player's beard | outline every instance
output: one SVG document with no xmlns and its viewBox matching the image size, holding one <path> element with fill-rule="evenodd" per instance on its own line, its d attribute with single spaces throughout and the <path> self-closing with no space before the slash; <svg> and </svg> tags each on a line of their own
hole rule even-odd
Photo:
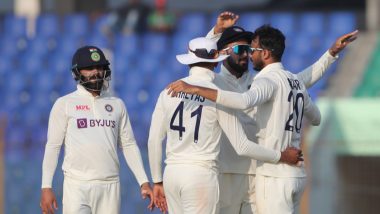
<svg viewBox="0 0 380 214">
<path fill-rule="evenodd" d="M 93 91 L 101 91 L 101 88 L 102 90 L 104 80 L 103 77 L 98 74 L 96 75 L 95 75 L 88 77 L 81 76 L 81 79 L 80 84 L 88 90 Z"/>
<path fill-rule="evenodd" d="M 260 59 L 258 60 L 253 61 L 253 66 L 254 70 L 258 71 L 258 72 L 262 70 L 264 67 L 264 62 Z"/>
<path fill-rule="evenodd" d="M 238 63 L 240 59 L 239 58 L 235 61 L 231 56 L 227 58 L 227 62 L 232 69 L 237 73 L 242 74 L 248 70 L 248 61 L 247 59 L 247 63 L 246 63 L 242 65 Z M 237 64 L 236 62 L 237 60 Z"/>
</svg>

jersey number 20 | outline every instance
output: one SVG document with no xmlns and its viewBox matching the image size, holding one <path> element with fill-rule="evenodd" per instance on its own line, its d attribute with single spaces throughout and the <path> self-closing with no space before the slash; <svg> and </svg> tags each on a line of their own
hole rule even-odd
<svg viewBox="0 0 380 214">
<path fill-rule="evenodd" d="M 175 110 L 170 122 L 170 129 L 174 130 L 179 132 L 179 140 L 182 140 L 183 132 L 185 132 L 186 129 L 185 128 L 183 125 L 183 113 L 184 103 L 182 100 Z M 201 117 L 203 105 L 199 105 L 199 106 L 195 111 L 191 112 L 191 117 L 197 116 L 196 117 L 196 121 L 194 133 L 194 143 L 197 143 L 198 141 L 199 128 L 200 124 Z M 174 122 L 177 116 L 179 117 L 179 123 L 178 125 L 174 125 Z"/>
<path fill-rule="evenodd" d="M 290 91 L 288 98 L 288 102 L 292 102 L 293 106 L 293 110 L 288 119 L 286 123 L 285 130 L 290 131 L 294 131 L 294 128 L 297 133 L 300 133 L 302 124 L 303 113 L 304 107 L 304 95 L 301 93 L 297 93 L 297 94 L 294 99 L 293 92 L 294 91 Z"/>
</svg>

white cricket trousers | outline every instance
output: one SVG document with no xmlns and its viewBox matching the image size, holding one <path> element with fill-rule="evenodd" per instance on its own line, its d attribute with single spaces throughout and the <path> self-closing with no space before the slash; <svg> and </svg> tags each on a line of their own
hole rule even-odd
<svg viewBox="0 0 380 214">
<path fill-rule="evenodd" d="M 64 179 L 63 196 L 63 214 L 120 214 L 120 185 L 119 181 L 111 183 L 94 182 L 74 180 L 66 176 Z"/>
<path fill-rule="evenodd" d="M 217 174 L 216 170 L 202 166 L 185 164 L 172 164 L 166 166 L 163 181 L 164 189 L 168 205 L 169 214 L 217 214 L 219 210 L 219 188 Z"/>
<path fill-rule="evenodd" d="M 220 197 L 220 214 L 257 214 L 256 207 L 255 182 L 255 175 L 245 174 L 222 173 L 219 175 Z"/>
<path fill-rule="evenodd" d="M 299 213 L 300 200 L 305 188 L 307 179 L 306 177 L 294 178 L 271 177 L 260 175 L 256 175 L 256 202 L 258 214 L 294 214 Z"/>
</svg>

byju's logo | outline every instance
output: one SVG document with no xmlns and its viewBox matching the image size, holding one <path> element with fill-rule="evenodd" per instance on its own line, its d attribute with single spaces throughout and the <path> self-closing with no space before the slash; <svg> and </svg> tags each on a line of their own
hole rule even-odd
<svg viewBox="0 0 380 214">
<path fill-rule="evenodd" d="M 77 119 L 77 125 L 78 129 L 85 128 L 87 128 L 88 124 L 87 126 L 87 118 L 80 118 L 82 119 Z"/>
</svg>

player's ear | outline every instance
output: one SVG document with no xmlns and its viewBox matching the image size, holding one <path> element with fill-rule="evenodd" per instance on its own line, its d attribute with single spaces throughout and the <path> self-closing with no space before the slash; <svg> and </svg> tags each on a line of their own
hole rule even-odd
<svg viewBox="0 0 380 214">
<path fill-rule="evenodd" d="M 272 54 L 270 50 L 264 49 L 265 50 L 261 51 L 261 53 L 263 57 L 263 59 L 267 60 L 272 57 Z"/>
</svg>

